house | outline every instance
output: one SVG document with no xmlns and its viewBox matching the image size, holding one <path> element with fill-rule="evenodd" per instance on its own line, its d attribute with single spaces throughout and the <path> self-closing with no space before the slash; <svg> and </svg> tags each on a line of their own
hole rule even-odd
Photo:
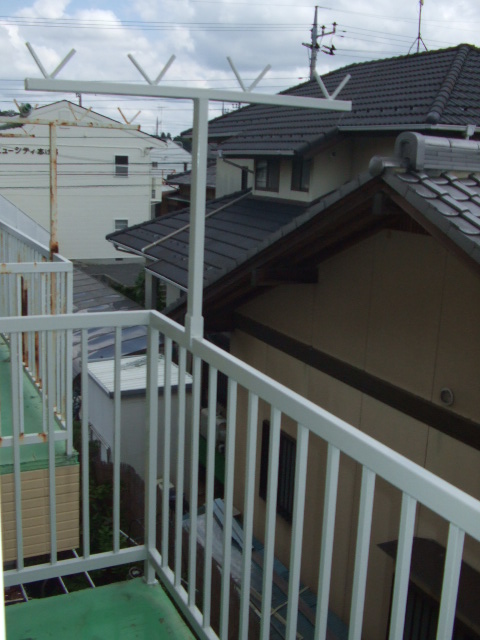
<svg viewBox="0 0 480 640">
<path fill-rule="evenodd" d="M 329 283 L 317 277 L 326 264 L 350 250 L 368 254 L 365 244 L 389 234 L 401 246 L 400 234 L 428 245 L 429 236 L 409 222 L 393 194 L 398 179 L 404 199 L 426 202 L 421 210 L 429 221 L 439 199 L 437 218 L 450 220 L 431 227 L 448 229 L 449 247 L 475 244 L 463 223 L 477 199 L 474 178 L 445 188 L 422 174 L 410 138 L 400 144 L 396 159 L 374 164 L 375 176 L 363 176 L 289 215 L 287 204 L 283 226 L 275 221 L 275 208 L 257 206 L 258 224 L 249 235 L 246 221 L 245 201 L 257 202 L 246 190 L 217 204 L 207 219 L 207 306 L 215 307 L 214 288 L 225 285 L 216 309 L 234 308 L 224 317 L 214 314 L 217 326 L 234 321 L 238 312 L 256 321 L 255 305 L 274 294 L 288 277 L 296 294 L 277 304 L 275 322 L 298 320 L 293 356 L 270 344 L 265 334 L 250 335 L 245 324 L 232 335 L 232 349 L 244 356 L 243 360 L 214 345 L 203 333 L 202 293 L 203 257 L 203 205 L 198 205 L 199 186 L 206 175 L 198 160 L 206 157 L 205 130 L 208 101 L 228 99 L 300 108 L 349 107 L 343 103 L 202 89 L 179 88 L 29 79 L 27 88 L 79 92 L 116 92 L 195 100 L 195 137 L 200 143 L 194 162 L 196 219 L 178 224 L 172 216 L 179 277 L 183 275 L 183 253 L 191 228 L 195 236 L 189 244 L 191 270 L 187 285 L 187 320 L 185 326 L 154 310 L 33 317 L 0 317 L 0 331 L 21 345 L 37 330 L 47 341 L 67 339 L 73 331 L 80 331 L 83 362 L 87 359 L 89 331 L 114 328 L 115 446 L 113 453 L 112 490 L 100 529 L 106 541 L 103 552 L 92 552 L 90 541 L 97 531 L 91 517 L 89 464 L 82 457 L 82 540 L 74 558 L 56 557 L 55 525 L 50 532 L 51 558 L 6 569 L 3 576 L 6 587 L 113 567 L 128 576 L 144 571 L 144 581 L 134 580 L 59 597 L 8 608 L 7 627 L 17 638 L 39 635 L 42 617 L 51 636 L 63 637 L 74 629 L 89 634 L 137 635 L 147 627 L 143 635 L 189 636 L 166 595 L 173 599 L 198 638 L 256 637 L 250 629 L 270 638 L 271 622 L 279 615 L 284 621 L 285 637 L 295 638 L 299 613 L 307 608 L 318 638 L 340 637 L 329 624 L 329 607 L 339 611 L 351 638 L 375 637 L 388 615 L 384 610 L 386 592 L 378 593 L 378 583 L 390 583 L 395 565 L 390 639 L 399 640 L 412 619 L 407 601 L 409 577 L 427 575 L 416 566 L 426 550 L 435 551 L 432 592 L 442 583 L 437 638 L 451 638 L 455 622 L 471 627 L 468 612 L 479 608 L 463 595 L 475 595 L 475 546 L 480 540 L 480 501 L 441 478 L 443 467 L 435 474 L 424 468 L 425 459 L 414 462 L 381 442 L 391 431 L 406 450 L 414 437 L 402 438 L 401 417 L 392 411 L 379 427 L 366 389 L 356 406 L 369 411 L 379 438 L 368 436 L 364 423 L 355 427 L 308 399 L 309 394 L 323 394 L 327 404 L 343 394 L 337 405 L 355 417 L 349 388 L 310 365 L 299 361 L 305 316 L 302 294 Z M 139 437 L 147 440 L 146 472 L 143 539 L 121 545 L 122 515 L 120 472 L 121 432 L 121 342 L 125 327 L 144 326 L 147 333 L 146 419 Z M 179 500 L 171 513 L 166 492 L 157 497 L 158 347 L 160 334 L 164 336 L 166 365 L 178 364 L 180 372 L 192 372 L 191 491 L 185 511 Z M 220 518 L 224 532 L 214 541 L 213 521 L 218 517 L 214 480 L 219 392 L 226 388 L 224 490 Z M 328 306 L 342 303 L 335 291 L 323 296 L 308 317 L 313 334 L 318 315 L 338 329 L 352 317 L 330 313 Z M 239 582 L 232 585 L 232 537 L 241 542 Z M 184 450 L 179 447 L 177 474 L 169 477 L 178 495 L 182 495 Z M 416 431 L 428 430 L 427 447 L 432 455 L 439 453 L 437 431 L 427 423 Z M 202 415 L 206 420 L 205 471 L 201 475 L 199 436 Z M 473 143 L 445 142 L 465 162 Z M 91 403 L 85 401 L 81 428 L 82 442 L 87 442 Z M 239 251 L 216 253 L 216 248 L 232 236 L 238 238 Z M 455 316 L 455 339 L 466 337 L 467 311 L 461 325 Z M 204 548 L 198 549 L 199 509 L 204 512 Z M 377 550 L 378 522 L 390 536 Z M 287 557 L 288 575 L 280 572 L 274 556 Z M 212 562 L 214 544 L 221 546 L 221 568 Z M 376 262 L 360 283 L 373 286 Z M 305 588 L 316 570 L 318 578 L 305 603 Z M 261 270 L 267 256 L 278 257 L 280 264 Z M 284 597 L 279 606 L 271 593 L 280 583 Z M 241 205 L 232 221 L 223 217 L 229 207 Z M 186 427 L 181 401 L 178 422 L 171 429 Z M 51 436 L 48 441 L 50 478 L 54 454 Z M 144 229 L 145 241 L 166 241 Z M 87 367 L 82 366 L 82 389 L 88 389 Z M 318 223 L 324 222 L 330 233 L 313 233 Z M 319 510 L 323 513 L 312 536 L 311 524 Z M 179 398 L 188 380 L 179 373 Z M 260 580 L 251 567 L 253 560 L 262 568 Z M 184 314 L 182 299 L 170 313 Z M 358 300 L 350 289 L 346 291 L 347 304 Z M 340 247 L 340 235 L 348 236 L 352 244 Z M 241 525 L 234 521 L 235 505 L 241 512 Z M 435 540 L 425 542 L 427 524 Z M 304 396 L 291 389 L 294 385 L 308 392 Z M 168 460 L 169 438 L 165 439 L 164 454 Z M 400 327 L 417 327 L 408 319 Z M 258 272 L 249 269 L 258 257 Z M 378 553 L 386 558 L 382 572 Z M 370 193 L 376 206 L 366 206 Z M 449 403 L 455 393 L 442 393 Z M 437 560 L 445 552 L 444 569 Z M 395 287 L 400 297 L 410 293 Z M 200 412 L 204 395 L 207 412 Z M 142 240 L 138 227 L 132 237 Z M 451 437 L 450 453 L 458 443 Z M 205 318 L 208 330 L 213 316 Z M 16 369 L 10 375 L 16 385 Z M 441 232 L 433 240 L 440 244 Z"/>
<path fill-rule="evenodd" d="M 152 215 L 159 215 L 165 206 L 162 203 L 165 197 L 169 194 L 171 190 L 168 186 L 168 177 L 187 172 L 191 169 L 191 154 L 187 151 L 179 144 L 168 138 L 162 138 L 165 148 L 155 148 L 151 149 L 152 170 Z"/>
<path fill-rule="evenodd" d="M 480 405 L 476 370 L 480 340 L 480 146 L 474 135 L 480 121 L 478 67 L 480 51 L 467 44 L 450 49 L 355 65 L 333 72 L 322 79 L 331 93 L 348 71 L 351 77 L 341 96 L 354 102 L 352 112 L 343 114 L 250 106 L 210 122 L 209 135 L 218 141 L 221 152 L 217 165 L 217 200 L 207 203 L 203 308 L 206 332 L 230 332 L 230 353 L 469 494 L 480 499 Z M 183 321 L 187 292 L 188 210 L 109 235 L 109 239 L 123 248 L 142 252 L 151 260 L 146 269 L 183 294 L 166 310 L 172 319 Z M 364 625 L 364 636 L 373 640 L 386 637 L 395 565 L 386 545 L 396 540 L 400 505 L 398 490 L 382 482 L 373 512 Z M 360 488 L 359 469 L 346 458 L 341 462 L 330 605 L 338 616 L 348 622 L 351 604 L 349 588 L 355 568 L 355 529 Z M 421 508 L 417 514 L 407 618 L 412 625 L 405 638 L 428 637 L 416 635 L 414 608 L 434 617 L 441 590 L 432 576 L 442 571 L 447 532 L 429 511 Z M 321 528 L 327 447 L 319 446 L 310 451 L 303 537 L 301 580 L 313 589 L 318 583 L 320 548 L 316 534 Z M 282 422 L 275 553 L 285 564 L 289 564 L 297 424 L 285 418 Z M 456 637 L 479 637 L 479 620 L 468 594 L 480 586 L 480 547 L 470 539 L 465 547 L 463 575 L 471 578 L 458 596 Z M 270 426 L 269 408 L 260 409 L 256 447 L 254 535 L 265 538 L 265 504 Z M 295 95 L 321 95 L 315 80 L 286 92 Z M 240 509 L 248 484 L 236 476 L 234 504 Z M 423 565 L 421 548 L 437 555 L 436 566 L 428 572 Z M 245 397 L 237 410 L 237 422 L 246 425 L 249 409 Z M 243 452 L 249 447 L 245 431 L 237 430 L 237 449 Z"/>
<path fill-rule="evenodd" d="M 161 215 L 183 209 L 190 205 L 191 189 L 191 171 L 187 171 L 182 173 L 169 175 L 166 180 L 166 184 L 170 189 L 166 191 L 162 202 Z M 216 194 L 216 161 L 209 161 L 207 168 L 206 200 L 214 199 Z"/>
<path fill-rule="evenodd" d="M 49 121 L 55 124 L 57 152 L 57 173 L 58 241 L 61 252 L 70 259 L 100 262 L 112 262 L 119 257 L 104 239 L 106 233 L 150 218 L 157 202 L 161 202 L 162 186 L 162 169 L 171 170 L 184 167 L 190 160 L 190 154 L 171 141 L 166 142 L 142 132 L 138 128 L 127 126 L 65 100 L 33 110 L 25 119 L 23 126 L 0 133 L 1 160 L 0 193 L 46 229 L 50 229 L 50 146 Z M 37 121 L 44 124 L 28 124 Z"/>
</svg>

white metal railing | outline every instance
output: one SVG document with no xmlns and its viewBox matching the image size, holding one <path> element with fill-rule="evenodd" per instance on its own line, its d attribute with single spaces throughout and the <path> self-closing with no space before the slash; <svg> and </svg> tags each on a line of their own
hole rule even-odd
<svg viewBox="0 0 480 640">
<path fill-rule="evenodd" d="M 46 238 L 34 239 L 5 221 L 0 219 L 0 317 L 55 315 L 71 313 L 73 304 L 73 264 L 57 253 L 50 259 L 50 250 L 40 241 Z M 24 370 L 41 394 L 44 406 L 47 400 L 45 392 L 48 365 L 54 369 L 50 388 L 50 400 L 55 408 L 56 421 L 67 430 L 69 443 L 71 440 L 71 418 L 66 406 L 71 406 L 72 382 L 72 375 L 70 363 L 72 358 L 72 337 L 70 333 L 51 337 L 53 348 L 49 351 L 46 335 L 36 332 L 23 336 L 21 342 L 11 346 L 16 359 L 23 364 Z M 4 436 L 3 446 L 11 445 L 9 436 Z M 19 374 L 20 393 L 22 393 L 23 379 Z M 20 412 L 20 397 L 14 398 Z M 42 433 L 46 433 L 47 427 L 44 419 Z M 21 442 L 27 443 L 31 440 L 30 436 Z M 9 340 L 9 336 L 4 333 L 4 339 Z M 31 234 L 32 228 L 26 229 Z"/>
<path fill-rule="evenodd" d="M 349 640 L 360 640 L 362 632 L 376 477 L 381 478 L 398 489 L 402 498 L 399 516 L 398 547 L 389 639 L 402 640 L 413 537 L 418 505 L 425 505 L 448 525 L 448 540 L 437 639 L 444 640 L 452 635 L 465 533 L 480 542 L 480 503 L 468 495 L 201 338 L 195 338 L 189 345 L 184 328 L 154 311 L 0 319 L 0 332 L 12 335 L 12 344 L 21 344 L 23 333 L 43 332 L 47 339 L 80 329 L 82 337 L 82 449 L 87 452 L 89 415 L 87 337 L 89 328 L 108 327 L 115 328 L 113 486 L 112 545 L 109 552 L 91 553 L 88 456 L 82 457 L 82 547 L 79 558 L 59 560 L 54 534 L 52 538 L 50 563 L 25 567 L 21 544 L 18 548 L 17 567 L 4 573 L 6 586 L 144 560 L 146 581 L 160 580 L 201 638 L 227 638 L 229 624 L 230 578 L 234 489 L 238 482 L 244 487 L 242 503 L 244 539 L 240 588 L 240 638 L 247 638 L 250 609 L 252 538 L 255 504 L 258 422 L 265 413 L 270 416 L 269 463 L 267 489 L 261 616 L 261 638 L 269 638 L 276 529 L 276 502 L 280 425 L 286 417 L 296 425 L 296 464 L 289 569 L 286 638 L 296 637 L 306 488 L 310 449 L 317 438 L 327 444 L 327 458 L 323 504 L 323 523 L 318 534 L 320 552 L 315 638 L 325 638 L 335 540 L 334 527 L 341 453 L 361 465 L 361 481 L 357 530 L 351 533 L 356 543 L 349 620 Z M 122 328 L 144 324 L 148 330 L 146 410 L 145 543 L 131 548 L 120 548 L 121 508 L 120 489 L 122 397 L 120 364 Z M 228 376 L 228 388 L 224 512 L 222 581 L 218 629 L 212 629 L 212 607 L 215 603 L 212 586 L 215 427 L 218 372 Z M 201 577 L 202 597 L 197 596 L 197 559 L 199 428 L 203 365 L 208 365 L 208 404 L 209 414 L 206 461 L 204 571 Z M 189 533 L 188 554 L 182 551 L 183 519 L 182 502 L 179 498 L 169 526 L 169 496 L 166 490 L 157 506 L 157 444 L 159 419 L 165 426 L 162 445 L 164 487 L 169 477 L 177 496 L 183 496 L 186 476 L 189 484 Z M 164 414 L 158 417 L 158 347 L 161 334 L 164 338 L 165 373 Z M 178 398 L 179 406 L 178 419 L 172 424 L 172 391 L 170 381 L 173 353 L 179 368 Z M 185 406 L 187 362 L 191 362 L 193 422 L 186 424 Z M 55 467 L 50 458 L 49 470 L 51 531 L 55 533 Z M 16 484 L 17 500 L 17 541 L 22 537 L 20 482 Z M 242 458 L 236 450 L 237 433 L 242 428 L 246 443 Z M 53 420 L 49 420 L 48 442 L 54 437 Z M 15 474 L 20 475 L 19 455 L 14 458 Z M 17 375 L 18 363 L 12 358 L 12 378 Z M 186 462 L 184 442 L 188 442 L 190 462 Z M 173 448 L 172 429 L 179 433 Z M 161 526 L 157 532 L 157 515 L 161 513 Z M 53 406 L 49 402 L 48 411 L 52 416 Z"/>
</svg>

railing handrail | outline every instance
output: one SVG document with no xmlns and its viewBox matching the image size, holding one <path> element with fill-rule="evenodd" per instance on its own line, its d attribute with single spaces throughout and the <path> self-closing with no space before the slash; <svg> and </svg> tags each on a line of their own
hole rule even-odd
<svg viewBox="0 0 480 640">
<path fill-rule="evenodd" d="M 480 542 L 480 501 L 456 487 L 390 448 L 247 364 L 217 347 L 205 339 L 195 338 L 189 346 L 184 328 L 162 314 L 152 310 L 82 314 L 71 314 L 59 316 L 36 316 L 0 319 L 0 332 L 12 332 L 85 329 L 103 327 L 125 327 L 145 324 L 165 333 L 181 346 L 188 348 L 197 356 L 263 399 L 321 438 L 325 440 L 405 493 L 459 527 Z"/>
</svg>

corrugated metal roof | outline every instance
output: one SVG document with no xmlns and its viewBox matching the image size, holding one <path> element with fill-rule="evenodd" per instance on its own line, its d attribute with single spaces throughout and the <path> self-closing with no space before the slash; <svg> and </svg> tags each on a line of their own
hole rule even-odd
<svg viewBox="0 0 480 640">
<path fill-rule="evenodd" d="M 147 356 L 131 356 L 120 359 L 120 387 L 122 396 L 129 395 L 140 395 L 145 393 L 147 376 Z M 88 368 L 89 374 L 112 398 L 114 390 L 114 359 L 106 359 L 89 363 Z M 159 389 L 163 389 L 165 385 L 165 360 L 163 356 L 159 355 L 158 366 L 158 385 Z M 177 388 L 179 381 L 179 369 L 177 365 L 172 362 L 171 367 L 170 382 L 173 388 Z M 191 374 L 186 374 L 185 381 L 188 386 L 191 386 L 192 378 Z"/>
</svg>

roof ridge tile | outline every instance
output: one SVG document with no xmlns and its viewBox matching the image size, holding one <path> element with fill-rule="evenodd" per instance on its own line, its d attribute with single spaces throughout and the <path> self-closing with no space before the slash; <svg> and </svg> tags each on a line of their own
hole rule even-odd
<svg viewBox="0 0 480 640">
<path fill-rule="evenodd" d="M 459 77 L 470 50 L 467 45 L 460 45 L 457 53 L 438 93 L 432 104 L 426 119 L 426 123 L 437 124 L 440 122 L 442 114 Z"/>
</svg>

